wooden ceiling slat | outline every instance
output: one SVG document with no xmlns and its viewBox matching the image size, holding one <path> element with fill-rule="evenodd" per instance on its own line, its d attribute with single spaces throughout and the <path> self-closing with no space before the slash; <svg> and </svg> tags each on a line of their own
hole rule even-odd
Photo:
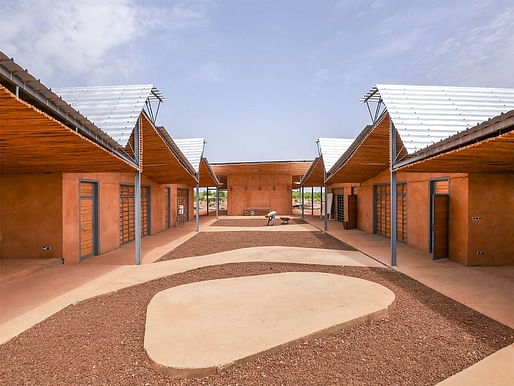
<svg viewBox="0 0 514 386">
<path fill-rule="evenodd" d="M 324 184 L 324 166 L 322 157 L 318 157 L 314 162 L 316 163 L 311 171 L 311 172 L 308 177 L 304 180 L 302 186 L 308 186 L 306 187 L 315 186 L 323 186 Z"/>
<path fill-rule="evenodd" d="M 177 184 L 196 185 L 196 178 L 180 163 L 178 159 L 161 137 L 152 123 L 147 118 L 144 114 L 141 114 L 141 130 L 143 174 L 157 182 L 163 184 Z"/>
<path fill-rule="evenodd" d="M 58 121 L 26 102 L 19 99 L 5 87 L 0 86 L 0 174 L 7 174 L 46 172 L 122 172 L 135 171 L 136 167 Z"/>
<path fill-rule="evenodd" d="M 328 177 L 327 183 L 341 183 L 362 182 L 375 176 L 384 170 L 389 168 L 390 160 L 390 120 L 387 113 L 382 120 L 370 132 L 363 140 L 350 157 L 339 169 Z M 402 142 L 397 140 L 397 146 L 399 152 L 402 147 Z"/>
<path fill-rule="evenodd" d="M 514 129 L 499 136 L 491 138 L 472 144 L 422 160 L 398 169 L 402 171 L 421 172 L 461 172 L 468 173 L 507 172 L 511 173 L 514 172 Z"/>
<path fill-rule="evenodd" d="M 284 174 L 293 176 L 294 175 L 304 175 L 308 169 L 312 162 L 310 161 L 300 161 L 296 162 L 260 162 L 252 163 L 230 164 L 223 164 L 211 165 L 214 171 L 218 177 L 234 174 Z"/>
<path fill-rule="evenodd" d="M 214 172 L 210 166 L 210 165 L 206 159 L 207 158 L 202 158 L 200 165 L 199 172 L 199 183 L 200 187 L 214 187 L 218 186 L 218 183 L 213 176 L 210 174 Z M 209 167 L 211 169 L 211 173 L 209 170 Z"/>
</svg>

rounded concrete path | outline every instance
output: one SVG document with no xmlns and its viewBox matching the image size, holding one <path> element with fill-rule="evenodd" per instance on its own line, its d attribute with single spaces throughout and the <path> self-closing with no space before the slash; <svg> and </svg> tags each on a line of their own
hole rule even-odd
<svg viewBox="0 0 514 386">
<path fill-rule="evenodd" d="M 162 291 L 155 295 L 148 306 L 144 346 L 156 369 L 166 375 L 174 377 L 194 377 L 208 375 L 235 363 L 253 358 L 258 355 L 286 344 L 314 335 L 321 335 L 386 315 L 389 309 L 394 306 L 395 295 L 388 289 L 376 283 L 356 278 L 326 273 L 306 272 L 293 272 L 245 277 L 213 280 L 188 284 Z"/>
</svg>

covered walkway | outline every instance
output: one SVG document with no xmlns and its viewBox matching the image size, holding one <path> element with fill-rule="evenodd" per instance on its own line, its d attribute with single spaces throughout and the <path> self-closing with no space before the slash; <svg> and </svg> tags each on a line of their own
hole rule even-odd
<svg viewBox="0 0 514 386">
<path fill-rule="evenodd" d="M 398 243 L 397 256 L 398 265 L 394 269 L 405 274 L 451 298 L 514 329 L 514 305 L 512 298 L 514 291 L 514 270 L 512 266 L 465 266 L 448 259 L 432 260 L 431 254 L 416 248 L 410 247 L 403 243 Z M 340 222 L 328 221 L 328 233 L 385 265 L 390 266 L 390 239 L 382 236 L 361 231 L 357 229 L 344 230 Z M 317 216 L 305 216 L 305 220 L 320 229 L 324 227 L 324 220 Z"/>
</svg>

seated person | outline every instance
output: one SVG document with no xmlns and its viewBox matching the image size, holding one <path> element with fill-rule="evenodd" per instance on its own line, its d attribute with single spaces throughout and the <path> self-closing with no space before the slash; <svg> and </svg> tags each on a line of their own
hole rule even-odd
<svg viewBox="0 0 514 386">
<path fill-rule="evenodd" d="M 269 213 L 265 215 L 265 216 L 268 220 L 267 226 L 271 225 L 272 227 L 274 224 L 275 218 L 277 214 L 277 212 L 275 211 L 270 211 Z"/>
</svg>

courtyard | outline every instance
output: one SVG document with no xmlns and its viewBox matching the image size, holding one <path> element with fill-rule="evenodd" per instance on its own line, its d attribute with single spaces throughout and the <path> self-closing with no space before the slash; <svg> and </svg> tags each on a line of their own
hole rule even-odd
<svg viewBox="0 0 514 386">
<path fill-rule="evenodd" d="M 54 279 L 70 266 L 52 265 L 0 282 L 6 311 L 2 320 L 1 370 L 0 379 L 5 382 L 16 377 L 21 383 L 56 384 L 82 383 L 219 384 L 324 384 L 329 383 L 436 384 L 466 369 L 492 354 L 514 343 L 514 331 L 509 327 L 453 299 L 452 289 L 443 288 L 444 294 L 396 270 L 315 227 L 316 218 L 268 228 L 260 218 L 236 218 L 222 217 L 218 220 L 203 217 L 201 233 L 184 230 L 182 235 L 155 235 L 156 240 L 145 239 L 148 254 L 155 253 L 142 266 L 100 263 L 102 255 L 73 268 L 82 272 L 67 271 L 71 278 L 89 273 L 87 283 L 71 285 Z M 147 309 L 152 299 L 160 292 L 196 283 L 205 285 L 232 278 L 271 277 L 264 288 L 257 289 L 246 303 L 266 315 L 276 312 L 256 300 L 266 297 L 266 287 L 272 286 L 275 274 L 295 273 L 328 274 L 360 279 L 380 285 L 394 294 L 394 305 L 385 312 L 356 323 L 327 326 L 312 334 L 299 334 L 295 339 L 265 348 L 248 342 L 244 348 L 257 352 L 206 373 L 162 371 L 149 357 L 145 347 Z M 211 304 L 219 313 L 211 311 L 194 319 L 195 325 L 207 328 L 206 333 L 182 347 L 181 356 L 190 355 L 193 362 L 199 350 L 223 330 L 222 326 L 230 325 L 229 302 L 218 296 Z M 276 306 L 284 313 L 291 312 L 293 325 L 302 326 L 305 312 L 293 309 L 299 305 L 290 299 Z M 255 320 L 238 327 L 263 338 L 271 332 Z M 293 297 L 302 299 L 311 292 L 309 279 L 294 287 Z M 172 329 L 178 315 L 172 314 L 162 330 Z M 42 286 L 54 287 L 46 297 L 36 293 Z M 20 296 L 8 296 L 22 286 L 26 287 Z M 363 305 L 367 300 L 364 291 L 358 296 Z M 327 315 L 333 314 L 334 308 L 328 307 Z M 218 327 L 208 327 L 217 319 Z"/>
</svg>

